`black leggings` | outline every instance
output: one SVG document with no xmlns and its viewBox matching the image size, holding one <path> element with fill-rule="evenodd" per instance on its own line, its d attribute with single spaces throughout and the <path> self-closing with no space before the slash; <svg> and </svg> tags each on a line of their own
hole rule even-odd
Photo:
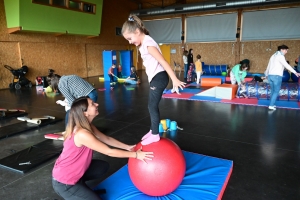
<svg viewBox="0 0 300 200">
<path fill-rule="evenodd" d="M 160 115 L 159 108 L 159 103 L 161 99 L 164 90 L 167 86 L 169 81 L 169 79 L 168 75 L 166 71 L 162 71 L 164 72 L 159 72 L 159 73 L 155 75 L 150 83 L 149 97 L 148 104 L 148 109 L 150 114 L 151 122 L 151 126 L 152 134 L 158 134 L 159 132 Z"/>
<path fill-rule="evenodd" d="M 52 180 L 52 184 L 55 191 L 58 195 L 67 200 L 81 200 L 85 199 L 90 200 L 98 200 L 101 198 L 96 193 L 85 184 L 86 181 L 98 179 L 102 177 L 107 171 L 109 167 L 109 164 L 105 161 L 99 160 L 95 160 L 93 159 L 89 167 L 85 173 L 79 181 L 74 185 L 70 185 L 64 184 L 59 182 L 53 178 Z"/>
</svg>

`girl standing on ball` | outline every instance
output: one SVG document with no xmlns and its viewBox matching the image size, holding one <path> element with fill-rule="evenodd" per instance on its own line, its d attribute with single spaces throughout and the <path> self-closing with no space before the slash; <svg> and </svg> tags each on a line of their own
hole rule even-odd
<svg viewBox="0 0 300 200">
<path fill-rule="evenodd" d="M 93 180 L 101 178 L 108 169 L 109 165 L 107 162 L 100 160 L 92 159 L 92 152 L 93 150 L 112 157 L 127 158 L 135 158 L 143 161 L 148 160 L 152 160 L 153 154 L 152 152 L 144 152 L 140 150 L 134 152 L 133 149 L 135 146 L 128 145 L 121 142 L 100 132 L 95 126 L 91 124 L 92 120 L 98 115 L 98 104 L 94 102 L 89 97 L 82 97 L 75 100 L 70 108 L 69 119 L 64 137 L 64 147 L 62 152 L 56 161 L 52 173 L 52 184 L 55 192 L 63 198 L 72 200 L 87 199 L 91 200 L 100 199 L 96 193 L 85 184 L 86 181 Z M 109 146 L 114 147 L 116 148 L 110 148 Z"/>
<path fill-rule="evenodd" d="M 122 29 L 122 33 L 125 39 L 129 41 L 129 43 L 139 47 L 139 49 L 146 71 L 150 85 L 148 105 L 148 109 L 150 114 L 151 122 L 151 128 L 149 132 L 142 138 L 142 145 L 146 145 L 160 140 L 159 131 L 158 129 L 160 120 L 159 105 L 163 92 L 168 84 L 169 80 L 168 74 L 172 80 L 173 84 L 173 88 L 179 95 L 179 88 L 183 89 L 185 83 L 178 80 L 175 74 L 170 66 L 163 57 L 160 49 L 158 45 L 149 35 L 148 31 L 141 20 L 135 15 L 130 15 L 123 25 Z"/>
</svg>

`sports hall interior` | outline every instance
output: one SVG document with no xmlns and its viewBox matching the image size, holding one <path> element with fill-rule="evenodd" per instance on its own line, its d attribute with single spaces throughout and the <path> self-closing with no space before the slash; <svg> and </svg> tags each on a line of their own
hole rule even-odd
<svg viewBox="0 0 300 200">
<path fill-rule="evenodd" d="M 87 2 L 94 6 L 93 13 L 89 13 L 36 3 L 33 0 L 0 0 L 0 108 L 14 108 L 23 109 L 31 116 L 39 116 L 50 115 L 62 120 L 46 126 L 16 134 L 10 137 L 0 139 L 0 159 L 4 158 L 45 140 L 44 134 L 64 131 L 65 109 L 54 102 L 64 99 L 60 94 L 52 96 L 36 92 L 35 81 L 37 76 L 47 76 L 49 68 L 59 75 L 77 75 L 85 79 L 97 89 L 106 87 L 105 82 L 99 81 L 99 77 L 105 75 L 102 52 L 106 50 L 133 50 L 133 63 L 142 82 L 131 91 L 123 84 L 119 84 L 112 90 L 98 91 L 99 114 L 92 123 L 102 132 L 127 144 L 137 144 L 150 127 L 150 118 L 147 105 L 148 101 L 149 83 L 137 47 L 131 45 L 118 32 L 130 13 L 142 11 L 161 10 L 179 6 L 215 4 L 214 8 L 203 8 L 193 11 L 182 11 L 158 14 L 141 14 L 140 18 L 144 21 L 171 19 L 179 18 L 182 22 L 182 31 L 178 35 L 178 42 L 160 44 L 163 55 L 173 69 L 175 62 L 182 67 L 174 72 L 183 81 L 183 68 L 182 51 L 192 49 L 195 55 L 200 54 L 204 63 L 211 64 L 225 64 L 232 67 L 244 59 L 250 59 L 250 73 L 264 73 L 270 57 L 277 50 L 277 46 L 284 44 L 288 46 L 289 50 L 285 57 L 294 67 L 294 61 L 300 54 L 300 32 L 296 38 L 243 40 L 243 14 L 255 11 L 300 8 L 300 1 L 257 1 L 240 7 L 237 0 L 233 6 L 224 6 L 226 1 L 208 0 L 73 0 L 73 2 Z M 300 116 L 299 109 L 278 109 L 274 112 L 269 112 L 267 107 L 218 103 L 206 101 L 190 101 L 162 98 L 160 105 L 161 119 L 172 119 L 184 130 L 178 130 L 175 136 L 163 135 L 174 141 L 182 150 L 195 153 L 233 161 L 233 169 L 222 199 L 227 200 L 280 199 L 293 200 L 300 199 L 300 137 L 298 124 Z M 39 165 L 24 174 L 0 166 L 0 196 L 2 200 L 17 199 L 61 199 L 53 190 L 51 182 L 51 174 L 56 157 Z M 237 13 L 234 41 L 220 41 L 186 42 L 188 32 L 185 21 L 192 17 L 224 14 Z M 40 17 L 35 17 L 30 4 L 34 4 L 34 10 L 44 6 L 57 12 L 56 19 L 64 21 L 69 12 L 77 12 L 97 18 L 96 32 L 79 31 L 85 26 L 74 20 L 69 22 L 74 26 L 74 31 L 47 30 L 47 24 L 42 21 L 47 19 L 47 13 L 38 12 Z M 4 65 L 17 69 L 25 65 L 29 67 L 26 77 L 33 83 L 33 87 L 9 88 L 13 75 Z M 110 169 L 101 180 L 90 182 L 92 188 L 127 164 L 128 159 L 109 157 L 96 152 L 92 156 L 110 162 Z M 0 129 L 6 126 L 19 123 L 16 118 L 0 119 Z M 22 23 L 26 23 L 26 15 L 42 27 L 22 27 Z M 19 11 L 11 11 L 8 7 L 9 1 L 13 1 L 19 6 Z M 20 24 L 13 27 L 8 26 L 8 16 Z M 278 24 L 277 32 L 288 32 L 283 24 Z M 168 88 L 173 87 L 170 79 Z M 71 0 L 60 0 L 67 3 Z M 28 7 L 28 12 L 22 6 Z M 48 0 L 53 3 L 57 0 Z"/>
</svg>

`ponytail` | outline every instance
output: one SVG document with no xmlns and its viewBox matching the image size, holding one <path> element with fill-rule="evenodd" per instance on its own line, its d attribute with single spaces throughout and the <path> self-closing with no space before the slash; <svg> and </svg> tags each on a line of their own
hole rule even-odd
<svg viewBox="0 0 300 200">
<path fill-rule="evenodd" d="M 125 31 L 130 31 L 128 32 L 132 33 L 138 29 L 141 31 L 139 32 L 146 34 L 144 35 L 149 35 L 149 32 L 144 25 L 141 19 L 139 18 L 135 15 L 131 15 L 127 18 L 129 19 L 125 21 L 122 28 L 122 33 L 123 35 Z"/>
</svg>

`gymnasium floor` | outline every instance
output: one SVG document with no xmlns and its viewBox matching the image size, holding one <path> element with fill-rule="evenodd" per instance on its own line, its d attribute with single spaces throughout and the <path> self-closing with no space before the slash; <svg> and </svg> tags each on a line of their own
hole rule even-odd
<svg viewBox="0 0 300 200">
<path fill-rule="evenodd" d="M 233 171 L 223 196 L 223 200 L 256 200 L 260 199 L 273 200 L 295 200 L 300 199 L 300 134 L 299 127 L 300 112 L 296 110 L 281 109 L 271 112 L 265 107 L 250 106 L 170 99 L 162 99 L 160 104 L 161 118 L 175 120 L 184 130 L 180 131 L 172 138 L 183 150 L 225 159 L 233 160 Z M 99 91 L 99 115 L 93 122 L 101 131 L 126 143 L 131 144 L 136 144 L 149 128 L 150 120 L 147 108 L 148 94 L 148 87 L 147 78 L 144 72 L 139 72 L 143 83 L 134 89 L 126 88 L 123 84 L 119 85 L 112 91 L 108 88 L 104 91 Z M 26 173 L 22 174 L 2 168 L 0 168 L 0 194 L 1 200 L 23 199 L 32 200 L 48 200 L 61 199 L 52 189 L 51 180 L 51 172 L 55 159 L 54 159 Z M 0 107 L 9 108 L 21 108 L 26 110 L 30 116 L 52 115 L 58 118 L 64 118 L 65 114 L 64 107 L 56 105 L 55 101 L 64 97 L 60 96 L 48 97 L 37 93 L 35 87 L 29 89 L 24 87 L 20 91 L 5 89 L 0 91 Z M 34 131 L 30 131 L 0 140 L 0 159 L 44 140 L 44 134 L 56 132 L 64 130 L 64 121 L 55 124 L 46 126 Z M 110 158 L 94 152 L 94 157 L 108 161 L 111 166 L 104 179 L 127 163 L 127 159 Z M 99 82 L 97 77 L 87 79 L 90 83 L 94 83 L 96 88 L 104 88 L 104 84 Z M 0 126 L 16 123 L 16 119 L 0 121 Z M 90 182 L 90 186 L 97 184 L 102 180 Z"/>
</svg>

